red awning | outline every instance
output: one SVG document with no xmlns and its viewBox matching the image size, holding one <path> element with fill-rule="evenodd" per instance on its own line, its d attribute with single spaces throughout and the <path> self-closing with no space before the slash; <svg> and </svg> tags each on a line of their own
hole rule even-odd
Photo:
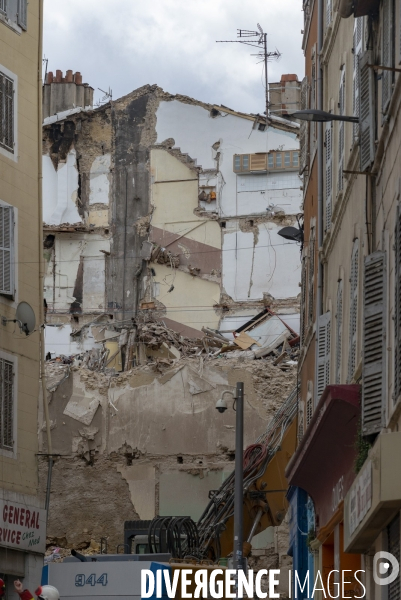
<svg viewBox="0 0 401 600">
<path fill-rule="evenodd" d="M 332 385 L 327 386 L 315 410 L 311 421 L 299 445 L 286 470 L 286 476 L 290 485 L 301 487 L 311 496 L 315 504 L 315 510 L 319 517 L 319 527 L 327 523 L 336 507 L 333 502 L 341 501 L 348 490 L 354 478 L 354 464 L 356 456 L 356 442 L 360 412 L 360 395 L 361 387 L 357 385 Z"/>
</svg>

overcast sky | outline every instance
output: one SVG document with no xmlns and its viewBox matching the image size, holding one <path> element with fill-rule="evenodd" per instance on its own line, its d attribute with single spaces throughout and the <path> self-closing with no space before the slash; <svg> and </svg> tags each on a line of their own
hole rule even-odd
<svg viewBox="0 0 401 600">
<path fill-rule="evenodd" d="M 95 88 L 106 90 L 111 87 L 114 100 L 145 84 L 157 84 L 170 93 L 180 93 L 207 102 L 224 105 L 241 111 L 262 113 L 264 109 L 263 67 L 252 54 L 258 50 L 239 44 L 217 44 L 215 40 L 235 40 L 237 28 L 253 29 L 259 22 L 268 35 L 268 49 L 272 51 L 277 48 L 282 55 L 279 61 L 269 62 L 269 81 L 279 81 L 281 74 L 295 73 L 301 78 L 303 74 L 303 54 L 301 48 L 303 17 L 301 0 L 199 0 L 45 0 L 44 53 L 48 61 L 48 70 L 80 71 L 85 81 Z M 94 98 L 99 99 L 103 94 L 97 91 Z"/>
</svg>

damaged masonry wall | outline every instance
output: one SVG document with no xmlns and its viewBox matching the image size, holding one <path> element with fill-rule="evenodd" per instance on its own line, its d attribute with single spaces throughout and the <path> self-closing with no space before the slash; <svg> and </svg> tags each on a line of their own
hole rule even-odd
<svg viewBox="0 0 401 600">
<path fill-rule="evenodd" d="M 295 321 L 290 325 L 297 329 L 299 266 L 298 248 L 277 237 L 280 226 L 293 223 L 300 206 L 299 178 L 295 173 L 239 175 L 233 172 L 233 154 L 252 153 L 298 148 L 297 130 L 277 119 L 264 131 L 255 124 L 255 118 L 222 107 L 216 108 L 186 97 L 169 95 L 156 86 L 145 86 L 124 97 L 97 109 L 70 113 L 50 118 L 44 128 L 44 186 L 45 254 L 48 266 L 45 289 L 48 312 L 48 349 L 54 357 L 66 349 L 74 350 L 68 339 L 73 329 L 104 314 L 106 320 L 128 321 L 140 310 L 157 310 L 168 325 L 185 334 L 197 336 L 204 325 L 217 329 L 228 316 L 241 318 L 255 315 L 267 304 Z M 92 343 L 89 328 L 85 348 Z"/>
<path fill-rule="evenodd" d="M 224 389 L 233 389 L 237 381 L 245 381 L 245 445 L 252 444 L 264 430 L 268 422 L 295 384 L 296 367 L 284 372 L 269 360 L 239 362 L 230 358 L 207 361 L 197 358 L 180 360 L 159 372 L 150 366 L 138 367 L 115 377 L 68 365 L 48 362 L 47 370 L 53 450 L 57 457 L 53 469 L 47 543 L 69 548 L 84 549 L 96 546 L 104 535 L 108 538 L 109 552 L 115 551 L 116 545 L 123 542 L 123 521 L 137 518 L 150 519 L 157 515 L 190 515 L 197 520 L 207 503 L 209 490 L 218 488 L 233 467 L 235 456 L 235 411 L 229 410 L 219 415 L 214 405 Z M 273 566 L 278 564 L 280 554 L 285 555 L 285 525 L 277 531 L 271 529 L 259 535 L 254 544 L 254 554 Z M 45 494 L 47 475 L 47 461 L 43 456 L 40 460 L 41 490 Z M 45 427 L 43 423 L 41 439 L 41 452 L 46 452 Z"/>
</svg>

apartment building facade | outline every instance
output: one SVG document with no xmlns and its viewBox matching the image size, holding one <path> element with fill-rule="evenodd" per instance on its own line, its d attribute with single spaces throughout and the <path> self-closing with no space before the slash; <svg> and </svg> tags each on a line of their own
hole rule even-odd
<svg viewBox="0 0 401 600">
<path fill-rule="evenodd" d="M 46 513 L 38 497 L 37 434 L 40 370 L 40 325 L 43 321 L 42 288 L 41 272 L 42 248 L 40 154 L 41 138 L 42 0 L 1 0 L 0 5 L 0 279 L 0 566 L 0 575 L 6 582 L 6 598 L 15 598 L 10 587 L 16 577 L 22 578 L 25 586 L 35 589 L 40 580 L 46 541 Z M 17 308 L 21 301 L 29 304 L 34 311 L 36 328 L 27 335 L 15 321 Z"/>
<path fill-rule="evenodd" d="M 315 569 L 327 575 L 332 569 L 364 570 L 367 598 L 400 598 L 400 576 L 395 574 L 387 586 L 381 586 L 373 576 L 379 551 L 388 551 L 400 561 L 400 539 L 401 479 L 395 458 L 400 455 L 400 369 L 399 365 L 400 231 L 399 215 L 400 185 L 399 167 L 400 163 L 400 6 L 390 1 L 318 3 L 318 57 L 317 84 L 321 78 L 321 103 L 307 108 L 318 108 L 337 117 L 316 125 L 320 142 L 320 167 L 317 174 L 322 192 L 318 197 L 321 207 L 317 219 L 321 234 L 317 256 L 318 286 L 313 290 L 309 277 L 303 277 L 301 315 L 305 313 L 310 293 L 316 300 L 316 313 L 313 320 L 316 333 L 316 358 L 313 378 L 307 367 L 308 338 L 304 337 L 300 371 L 302 385 L 301 412 L 307 415 L 298 448 L 287 471 L 290 483 L 304 489 L 314 501 L 315 526 L 309 537 L 309 546 L 315 555 Z M 349 592 L 358 595 L 362 587 L 354 579 L 349 585 Z M 305 197 L 305 216 L 312 200 Z M 306 144 L 301 135 L 301 157 Z M 352 116 L 355 122 L 340 119 Z"/>
</svg>

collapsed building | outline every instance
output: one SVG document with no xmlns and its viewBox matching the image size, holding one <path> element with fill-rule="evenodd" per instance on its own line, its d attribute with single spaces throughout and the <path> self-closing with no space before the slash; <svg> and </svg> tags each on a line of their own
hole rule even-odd
<svg viewBox="0 0 401 600">
<path fill-rule="evenodd" d="M 216 416 L 215 403 L 224 389 L 233 390 L 237 380 L 245 383 L 245 445 L 254 442 L 295 385 L 299 326 L 299 249 L 278 236 L 281 227 L 296 225 L 302 199 L 298 171 L 298 126 L 281 118 L 246 114 L 165 92 L 156 86 L 145 86 L 95 109 L 89 105 L 93 92 L 77 75 L 48 74 L 45 86 L 46 109 L 43 133 L 43 191 L 46 320 L 47 384 L 53 455 L 47 544 L 88 551 L 96 548 L 104 537 L 113 552 L 123 540 L 124 520 L 151 519 L 156 515 L 189 515 L 197 521 L 210 495 L 234 468 L 234 411 Z M 255 538 L 253 556 L 262 566 L 284 566 L 287 541 L 285 525 L 267 530 Z M 44 425 L 40 434 L 41 453 L 40 466 L 42 492 L 45 496 L 48 484 L 47 444 Z M 68 82 L 68 95 L 58 88 Z"/>
<path fill-rule="evenodd" d="M 60 73 L 47 75 L 44 98 L 55 113 L 45 118 L 43 141 L 43 197 L 45 257 L 48 265 L 45 286 L 47 309 L 47 350 L 52 357 L 97 347 L 89 325 L 79 340 L 70 334 L 93 321 L 125 324 L 145 311 L 151 311 L 172 329 L 189 337 L 198 337 L 204 326 L 217 330 L 234 330 L 267 306 L 284 315 L 287 323 L 299 332 L 298 298 L 300 275 L 299 248 L 277 236 L 282 225 L 294 225 L 301 207 L 302 195 L 299 174 L 298 125 L 276 116 L 265 117 L 240 113 L 223 106 L 213 106 L 184 96 L 168 94 L 158 87 L 147 85 L 118 100 L 93 109 L 84 106 L 90 94 L 81 77 L 69 75 L 67 83 Z M 66 95 L 56 91 L 65 85 L 69 86 L 69 96 L 84 105 L 66 108 Z M 70 88 L 84 86 L 84 91 L 73 93 Z M 64 99 L 57 113 L 58 98 Z"/>
</svg>

